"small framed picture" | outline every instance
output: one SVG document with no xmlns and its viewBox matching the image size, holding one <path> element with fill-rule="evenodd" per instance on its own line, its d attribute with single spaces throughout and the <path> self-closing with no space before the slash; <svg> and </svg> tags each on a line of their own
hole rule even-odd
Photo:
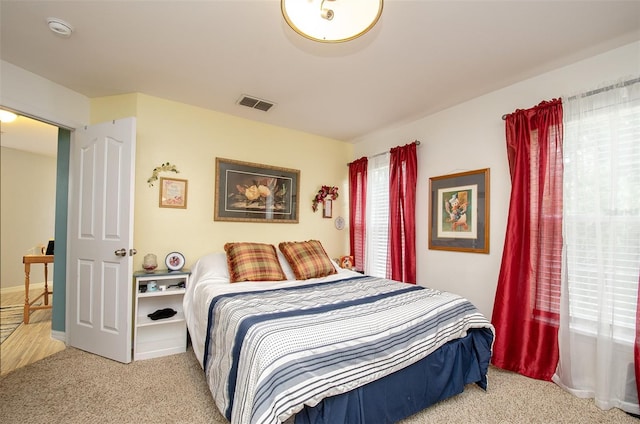
<svg viewBox="0 0 640 424">
<path fill-rule="evenodd" d="M 179 252 L 171 252 L 166 256 L 165 261 L 168 270 L 173 271 L 177 271 L 182 269 L 185 263 L 185 259 L 184 255 Z"/>
<path fill-rule="evenodd" d="M 326 198 L 328 199 L 324 199 L 323 212 L 323 218 L 332 218 L 332 204 L 333 200 Z"/>
<path fill-rule="evenodd" d="M 340 259 L 339 265 L 341 268 L 352 269 L 354 266 L 354 257 L 352 256 L 342 256 Z"/>
<path fill-rule="evenodd" d="M 188 182 L 187 180 L 171 178 L 160 178 L 159 203 L 159 207 L 168 208 L 179 208 L 186 209 L 187 205 L 187 190 Z"/>
</svg>

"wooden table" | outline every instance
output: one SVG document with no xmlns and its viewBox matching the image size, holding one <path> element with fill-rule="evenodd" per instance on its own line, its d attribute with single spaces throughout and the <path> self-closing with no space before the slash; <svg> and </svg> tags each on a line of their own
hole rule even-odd
<svg viewBox="0 0 640 424">
<path fill-rule="evenodd" d="M 25 268 L 25 293 L 24 316 L 24 323 L 29 324 L 30 311 L 40 309 L 49 309 L 53 306 L 49 304 L 49 295 L 53 293 L 49 291 L 48 284 L 48 264 L 54 262 L 54 255 L 23 255 L 23 261 Z M 44 291 L 34 299 L 30 301 L 29 296 L 30 274 L 30 268 L 31 264 L 44 264 L 44 282 L 45 284 Z M 34 303 L 44 296 L 44 305 L 32 306 L 33 302 Z"/>
</svg>

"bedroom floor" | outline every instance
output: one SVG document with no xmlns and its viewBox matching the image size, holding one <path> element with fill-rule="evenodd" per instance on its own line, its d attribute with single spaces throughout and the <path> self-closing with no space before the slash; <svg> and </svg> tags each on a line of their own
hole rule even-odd
<svg viewBox="0 0 640 424">
<path fill-rule="evenodd" d="M 36 310 L 31 313 L 29 325 L 21 323 L 18 327 L 0 346 L 0 375 L 4 375 L 18 368 L 23 367 L 65 349 L 65 343 L 51 338 L 51 322 L 52 310 Z M 0 306 L 20 305 L 24 303 L 24 291 L 16 291 L 15 292 L 3 293 L 0 299 Z M 30 292 L 32 299 L 40 293 L 42 289 L 37 289 Z"/>
</svg>

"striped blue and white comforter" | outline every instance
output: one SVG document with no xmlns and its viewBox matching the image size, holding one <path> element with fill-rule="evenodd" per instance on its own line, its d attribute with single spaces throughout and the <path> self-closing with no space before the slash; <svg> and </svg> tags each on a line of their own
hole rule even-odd
<svg viewBox="0 0 640 424">
<path fill-rule="evenodd" d="M 214 297 L 209 305 L 209 320 L 204 349 L 203 364 L 207 380 L 217 406 L 232 423 L 281 423 L 302 409 L 305 405 L 314 406 L 324 398 L 346 392 L 392 373 L 418 361 L 449 341 L 466 336 L 470 328 L 493 328 L 488 320 L 466 299 L 454 294 L 373 277 L 359 276 L 336 281 L 268 290 L 225 294 Z"/>
</svg>

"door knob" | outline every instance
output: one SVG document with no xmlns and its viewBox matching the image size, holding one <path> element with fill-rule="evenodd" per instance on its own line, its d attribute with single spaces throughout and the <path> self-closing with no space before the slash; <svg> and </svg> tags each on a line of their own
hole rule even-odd
<svg viewBox="0 0 640 424">
<path fill-rule="evenodd" d="M 133 248 L 129 250 L 129 255 L 132 256 L 136 254 L 137 254 L 137 250 L 134 248 Z"/>
<path fill-rule="evenodd" d="M 122 257 L 126 256 L 127 252 L 125 248 L 123 248 L 118 250 L 117 250 L 114 252 L 116 256 L 120 256 Z"/>
</svg>

